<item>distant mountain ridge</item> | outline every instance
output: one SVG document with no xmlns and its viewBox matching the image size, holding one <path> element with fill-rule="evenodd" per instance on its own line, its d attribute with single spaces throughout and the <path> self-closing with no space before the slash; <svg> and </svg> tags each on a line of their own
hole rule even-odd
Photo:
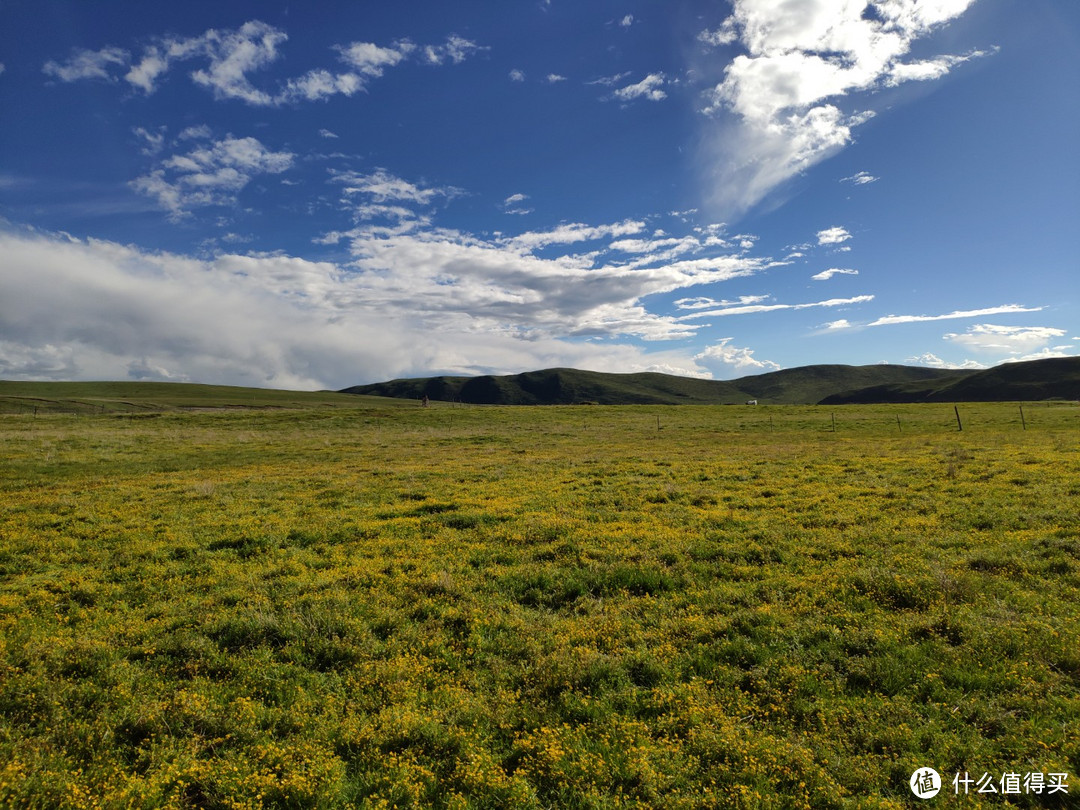
<svg viewBox="0 0 1080 810">
<path fill-rule="evenodd" d="M 648 372 L 623 374 L 555 368 L 510 375 L 448 376 L 400 379 L 346 388 L 340 392 L 398 398 L 444 400 L 476 404 L 531 405 L 592 403 L 603 404 L 740 404 L 753 399 L 762 404 L 834 404 L 857 403 L 1080 399 L 1080 356 L 1004 364 L 987 370 L 948 370 L 898 365 L 812 365 L 723 381 L 707 380 Z"/>
</svg>

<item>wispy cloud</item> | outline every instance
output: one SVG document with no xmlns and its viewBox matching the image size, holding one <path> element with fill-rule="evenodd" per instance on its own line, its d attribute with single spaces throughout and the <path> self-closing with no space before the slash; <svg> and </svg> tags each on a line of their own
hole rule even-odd
<svg viewBox="0 0 1080 810">
<path fill-rule="evenodd" d="M 433 187 L 416 184 L 405 180 L 384 169 L 380 168 L 366 174 L 352 171 L 331 173 L 333 181 L 342 185 L 344 194 L 348 197 L 364 197 L 376 203 L 398 202 L 411 204 L 428 205 L 438 198 L 450 199 L 461 194 L 461 190 L 453 187 Z"/>
<path fill-rule="evenodd" d="M 43 72 L 64 82 L 70 82 L 86 79 L 101 79 L 115 82 L 115 77 L 109 72 L 114 65 L 122 66 L 128 63 L 130 55 L 126 50 L 115 47 L 107 47 L 97 51 L 82 49 L 75 49 L 69 58 L 62 63 L 51 60 L 44 64 Z"/>
<path fill-rule="evenodd" d="M 801 310 L 810 308 L 846 306 L 874 301 L 875 295 L 860 295 L 855 297 L 830 299 L 814 302 L 795 304 L 763 304 L 759 303 L 735 306 L 729 306 L 681 316 L 678 320 L 686 320 L 707 317 L 752 314 L 788 310 Z"/>
<path fill-rule="evenodd" d="M 203 144 L 184 154 L 174 155 L 162 161 L 153 170 L 130 183 L 135 190 L 156 199 L 161 207 L 169 212 L 171 219 L 179 219 L 189 215 L 194 208 L 235 204 L 238 193 L 256 176 L 264 174 L 280 174 L 292 166 L 295 155 L 289 152 L 273 152 L 253 137 L 235 138 L 230 136 L 223 139 Z"/>
<path fill-rule="evenodd" d="M 637 83 L 625 86 L 614 91 L 613 97 L 622 101 L 632 101 L 638 99 L 644 99 L 652 101 L 661 101 L 667 97 L 667 93 L 662 89 L 668 82 L 664 73 L 652 73 Z"/>
<path fill-rule="evenodd" d="M 754 205 L 780 184 L 845 147 L 852 139 L 852 130 L 874 114 L 869 109 L 847 114 L 838 106 L 840 99 L 908 81 L 937 79 L 959 63 L 983 54 L 980 50 L 962 56 L 944 55 L 931 60 L 903 61 L 914 41 L 962 14 L 975 0 L 879 0 L 868 5 L 864 1 L 782 3 L 777 0 L 735 0 L 732 14 L 717 31 L 703 31 L 698 39 L 707 46 L 727 45 L 739 40 L 747 52 L 735 57 L 724 71 L 724 80 L 714 88 L 706 114 L 730 113 L 736 123 L 713 131 L 719 140 L 713 155 L 717 203 L 738 213 Z"/>
<path fill-rule="evenodd" d="M 425 46 L 422 50 L 423 57 L 429 64 L 440 65 L 449 60 L 454 64 L 459 64 L 471 55 L 478 52 L 488 50 L 487 46 L 480 46 L 476 42 L 451 34 L 443 44 Z"/>
<path fill-rule="evenodd" d="M 837 275 L 858 275 L 858 270 L 852 269 L 832 268 L 825 270 L 811 276 L 812 280 L 823 281 L 828 280 Z"/>
<path fill-rule="evenodd" d="M 1001 306 L 972 310 L 959 310 L 944 314 L 932 315 L 890 315 L 879 318 L 867 325 L 876 326 L 901 324 L 988 316 L 1012 313 L 1026 313 L 1042 311 L 1043 307 L 1026 307 L 1016 304 L 1010 304 Z"/>
<path fill-rule="evenodd" d="M 193 82 L 210 90 L 216 99 L 235 99 L 254 106 L 275 106 L 303 101 L 319 101 L 336 95 L 351 96 L 366 89 L 370 81 L 382 76 L 385 70 L 414 57 L 429 65 L 458 64 L 473 54 L 487 49 L 472 41 L 452 34 L 440 45 L 419 46 L 407 40 L 401 40 L 388 46 L 359 41 L 334 47 L 346 70 L 312 69 L 299 76 L 285 80 L 275 89 L 258 88 L 250 78 L 279 60 L 282 47 L 288 38 L 285 31 L 258 20 L 252 20 L 235 29 L 210 29 L 196 37 L 162 37 L 145 47 L 138 61 L 133 63 L 129 51 L 111 45 L 98 51 L 77 50 L 64 62 L 48 61 L 43 68 L 44 72 L 66 82 L 94 78 L 116 81 L 116 69 L 128 68 L 123 77 L 131 86 L 149 94 L 156 92 L 163 77 L 179 62 L 196 61 L 205 63 L 188 74 Z"/>
<path fill-rule="evenodd" d="M 508 197 L 504 200 L 502 205 L 504 212 L 508 214 L 523 215 L 532 213 L 532 208 L 526 207 L 525 203 L 529 198 L 528 194 L 516 193 Z"/>
<path fill-rule="evenodd" d="M 872 175 L 868 172 L 864 171 L 860 171 L 853 175 L 848 177 L 842 178 L 840 182 L 848 182 L 857 185 L 864 185 L 876 182 L 879 178 Z"/>
</svg>

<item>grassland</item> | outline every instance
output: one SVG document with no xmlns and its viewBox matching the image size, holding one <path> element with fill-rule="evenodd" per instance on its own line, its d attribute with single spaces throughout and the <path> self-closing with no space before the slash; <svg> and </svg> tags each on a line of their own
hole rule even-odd
<svg viewBox="0 0 1080 810">
<path fill-rule="evenodd" d="M 1063 404 L 1025 407 L 1025 430 L 1016 404 L 961 405 L 962 433 L 950 406 L 417 408 L 353 401 L 353 407 L 137 413 L 11 413 L 0 423 L 0 806 L 42 808 L 632 807 L 875 808 L 915 806 L 907 779 L 920 766 L 952 774 L 1068 773 L 1070 794 L 1009 796 L 1018 806 L 1075 807 L 1080 775 L 1080 408 Z M 951 784 L 931 805 L 975 808 L 987 796 L 953 796 Z"/>
</svg>

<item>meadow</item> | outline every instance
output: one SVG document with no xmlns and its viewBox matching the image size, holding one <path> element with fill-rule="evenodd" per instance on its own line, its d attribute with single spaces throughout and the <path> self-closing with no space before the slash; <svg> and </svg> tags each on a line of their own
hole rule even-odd
<svg viewBox="0 0 1080 810">
<path fill-rule="evenodd" d="M 907 785 L 917 768 L 935 767 L 947 785 L 928 806 L 1076 807 L 1080 776 L 1080 408 L 1074 403 L 1026 404 L 1023 424 L 1016 403 L 960 405 L 961 432 L 951 405 L 434 407 L 333 398 L 326 407 L 281 400 L 264 409 L 154 410 L 144 403 L 10 409 L 0 421 L 0 804 L 15 808 L 501 808 L 897 808 L 921 805 Z M 1004 791 L 1006 774 L 1067 774 L 1068 791 Z M 991 776 L 998 793 L 954 794 L 953 775 Z"/>
</svg>

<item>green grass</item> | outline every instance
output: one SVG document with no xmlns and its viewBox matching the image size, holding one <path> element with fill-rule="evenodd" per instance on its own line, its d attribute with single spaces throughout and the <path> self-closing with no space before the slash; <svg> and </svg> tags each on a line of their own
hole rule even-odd
<svg viewBox="0 0 1080 810">
<path fill-rule="evenodd" d="M 166 411 L 200 409 L 266 409 L 270 408 L 303 409 L 372 407 L 392 408 L 409 405 L 380 397 L 356 397 L 333 392 L 304 392 L 180 383 L 133 382 L 63 382 L 59 383 L 0 381 L 0 414 L 26 414 L 63 413 L 85 415 L 96 414 L 148 414 Z"/>
<path fill-rule="evenodd" d="M 1026 431 L 1016 405 L 960 405 L 965 430 L 958 433 L 952 406 L 768 407 L 386 407 L 350 400 L 354 407 L 296 407 L 170 411 L 159 401 L 152 419 L 23 411 L 0 420 L 0 807 L 677 807 L 856 808 L 917 806 L 907 780 L 916 767 L 933 766 L 947 779 L 939 805 L 977 807 L 977 798 L 951 796 L 953 773 L 1068 772 L 1071 794 L 1011 796 L 1017 806 L 1066 807 L 1076 800 L 1080 754 L 1080 407 L 1026 404 Z"/>
</svg>

